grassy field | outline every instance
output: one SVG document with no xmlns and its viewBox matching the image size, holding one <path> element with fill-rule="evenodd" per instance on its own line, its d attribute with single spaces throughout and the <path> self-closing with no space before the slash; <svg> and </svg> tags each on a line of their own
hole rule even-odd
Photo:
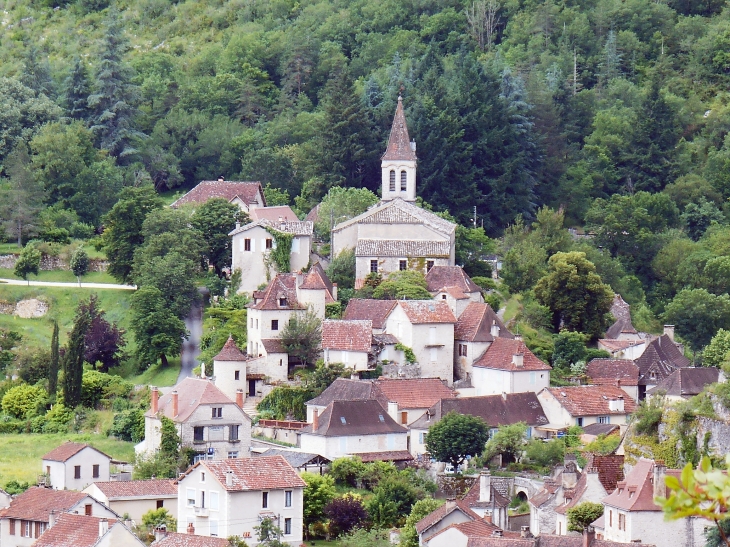
<svg viewBox="0 0 730 547">
<path fill-rule="evenodd" d="M 48 271 L 41 271 L 38 276 L 33 275 L 29 276 L 29 281 L 65 282 L 77 282 L 76 278 L 71 271 L 59 270 L 50 270 Z M 82 285 L 85 283 L 109 283 L 118 284 L 117 280 L 105 272 L 91 272 L 81 278 Z M 0 278 L 14 279 L 18 279 L 14 274 L 13 269 L 0 268 Z"/>
<path fill-rule="evenodd" d="M 168 358 L 168 366 L 164 368 L 158 363 L 149 368 L 141 374 L 133 375 L 121 370 L 119 371 L 120 375 L 125 377 L 129 381 L 135 384 L 141 384 L 152 385 L 160 387 L 171 386 L 175 384 L 180 371 L 181 366 L 180 357 Z"/>
<path fill-rule="evenodd" d="M 0 435 L 0 484 L 4 485 L 12 479 L 34 483 L 41 472 L 41 457 L 54 448 L 68 440 L 87 443 L 116 459 L 132 462 L 134 458 L 134 444 L 96 434 L 11 434 Z"/>
<path fill-rule="evenodd" d="M 34 298 L 45 300 L 49 305 L 49 312 L 42 318 L 23 319 L 13 315 L 0 314 L 0 328 L 15 330 L 24 336 L 23 346 L 46 347 L 50 344 L 52 330 L 51 319 L 58 319 L 61 336 L 61 344 L 65 342 L 68 333 L 73 326 L 73 320 L 76 308 L 81 298 L 86 299 L 92 293 L 98 295 L 100 307 L 105 310 L 107 319 L 117 323 L 127 331 L 127 351 L 133 350 L 133 341 L 129 330 L 130 311 L 129 311 L 131 291 L 123 290 L 72 288 L 14 286 L 0 285 L 0 300 L 15 303 L 23 299 Z"/>
</svg>

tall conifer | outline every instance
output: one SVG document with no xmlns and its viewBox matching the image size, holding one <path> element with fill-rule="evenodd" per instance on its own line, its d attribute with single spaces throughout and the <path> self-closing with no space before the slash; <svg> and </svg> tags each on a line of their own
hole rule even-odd
<svg viewBox="0 0 730 547">
<path fill-rule="evenodd" d="M 49 377 L 48 392 L 50 397 L 55 400 L 57 390 L 59 363 L 59 329 L 57 320 L 54 320 L 53 325 L 53 329 L 51 345 L 51 359 L 49 369 Z"/>
</svg>

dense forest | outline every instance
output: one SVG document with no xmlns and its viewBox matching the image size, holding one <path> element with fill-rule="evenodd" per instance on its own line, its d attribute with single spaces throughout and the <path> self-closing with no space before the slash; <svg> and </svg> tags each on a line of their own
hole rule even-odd
<svg viewBox="0 0 730 547">
<path fill-rule="evenodd" d="M 507 286 L 528 296 L 556 251 L 583 250 L 605 283 L 623 295 L 651 323 L 673 309 L 686 312 L 682 303 L 702 301 L 716 318 L 714 327 L 730 326 L 728 199 L 730 195 L 730 149 L 727 83 L 730 70 L 730 7 L 720 0 L 365 0 L 233 0 L 229 1 L 83 0 L 61 4 L 51 0 L 4 0 L 0 24 L 0 215 L 9 241 L 92 237 L 126 186 L 153 186 L 161 195 L 186 190 L 205 178 L 261 180 L 271 203 L 290 203 L 302 217 L 334 187 L 380 189 L 380 162 L 398 95 L 403 96 L 411 137 L 418 142 L 418 193 L 427 206 L 502 239 Z M 564 239 L 563 226 L 585 229 L 595 237 L 586 240 Z M 711 327 L 693 346 L 702 347 L 714 332 Z"/>
</svg>

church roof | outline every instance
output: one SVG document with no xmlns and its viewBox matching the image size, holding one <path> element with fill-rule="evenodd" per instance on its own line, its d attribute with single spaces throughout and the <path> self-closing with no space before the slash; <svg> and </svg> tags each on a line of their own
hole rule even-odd
<svg viewBox="0 0 730 547">
<path fill-rule="evenodd" d="M 417 206 L 400 198 L 387 201 L 382 201 L 361 214 L 334 227 L 333 232 L 337 232 L 354 224 L 385 224 L 389 225 L 408 224 L 424 225 L 443 235 L 449 236 L 455 232 L 456 224 L 450 222 L 431 212 Z"/>
<path fill-rule="evenodd" d="M 394 160 L 416 161 L 417 158 L 415 152 L 411 147 L 411 142 L 409 136 L 405 117 L 402 102 L 402 98 L 399 96 L 388 143 L 386 151 L 381 159 L 385 161 Z"/>
<path fill-rule="evenodd" d="M 450 257 L 450 242 L 445 240 L 438 241 L 401 240 L 371 239 L 359 239 L 356 246 L 355 255 L 361 257 Z"/>
</svg>

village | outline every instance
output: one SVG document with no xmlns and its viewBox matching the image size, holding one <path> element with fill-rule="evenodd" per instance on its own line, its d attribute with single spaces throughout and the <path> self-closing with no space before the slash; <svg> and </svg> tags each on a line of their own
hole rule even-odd
<svg viewBox="0 0 730 547">
<path fill-rule="evenodd" d="M 238 291 L 248 295 L 245 347 L 238 347 L 232 335 L 212 361 L 171 387 L 151 387 L 149 407 L 144 416 L 144 439 L 134 447 L 139 458 L 151 457 L 165 449 L 167 423 L 173 424 L 180 445 L 193 451 L 192 465 L 174 478 L 133 480 L 129 463 L 117 461 L 89 444 L 66 442 L 29 465 L 38 467 L 38 484 L 15 496 L 0 491 L 0 544 L 4 547 L 118 546 L 201 547 L 267 544 L 301 546 L 322 518 L 308 480 L 326 477 L 349 461 L 394 473 L 409 469 L 438 487 L 426 497 L 439 502 L 409 525 L 416 530 L 412 547 L 605 547 L 641 544 L 662 547 L 700 547 L 714 522 L 694 515 L 668 521 L 659 501 L 672 493 L 664 479 L 681 475 L 662 460 L 637 456 L 626 449 L 627 433 L 641 404 L 675 405 L 701 393 L 706 386 L 726 381 L 717 367 L 694 367 L 669 324 L 660 336 L 638 331 L 632 324 L 629 305 L 616 293 L 611 309 L 614 322 L 596 345 L 610 356 L 590 359 L 579 379 L 557 386 L 551 384 L 552 367 L 529 349 L 519 332 L 511 332 L 485 298 L 490 291 L 476 284 L 455 261 L 455 224 L 416 204 L 416 152 L 399 99 L 382 165 L 381 200 L 363 213 L 339 223 L 332 218 L 330 257 L 314 253 L 313 218 L 299 220 L 289 206 L 267 206 L 260 183 L 205 180 L 174 203 L 173 208 L 222 197 L 248 214 L 250 222 L 231 231 L 232 270 L 242 273 Z M 315 341 L 321 368 L 339 366 L 345 373 L 304 404 L 306 416 L 274 419 L 259 416 L 258 404 L 276 388 L 296 383 L 295 370 L 307 365 L 287 352 L 279 337 L 287 325 L 312 317 L 321 323 L 321 338 Z M 329 318 L 328 306 L 338 301 L 338 289 L 325 272 L 330 258 L 347 250 L 355 251 L 355 288 L 362 288 L 374 277 L 412 271 L 423 274 L 430 299 L 350 299 L 339 318 Z M 547 474 L 503 470 L 516 459 L 505 448 L 488 459 L 481 458 L 484 444 L 511 426 L 522 427 L 519 442 L 573 445 Z M 436 425 L 464 415 L 482 420 L 487 435 L 478 451 L 439 461 L 432 452 Z M 287 250 L 288 271 L 279 271 L 271 257 L 278 248 Z M 164 516 L 140 538 L 133 531 L 150 521 L 150 512 Z M 388 542 L 403 545 L 403 525 L 389 529 Z M 613 442 L 610 451 L 582 450 L 596 440 Z M 729 447 L 713 439 L 715 454 L 727 453 Z"/>
</svg>

